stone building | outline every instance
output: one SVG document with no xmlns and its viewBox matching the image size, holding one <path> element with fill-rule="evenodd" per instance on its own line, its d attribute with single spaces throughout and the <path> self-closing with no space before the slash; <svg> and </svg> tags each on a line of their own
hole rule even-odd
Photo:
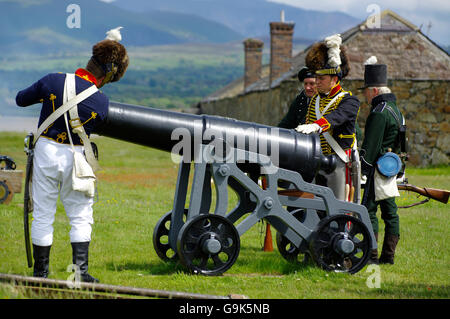
<svg viewBox="0 0 450 319">
<path fill-rule="evenodd" d="M 351 69 L 348 76 L 342 81 L 342 86 L 360 99 L 361 105 L 358 121 L 362 130 L 370 108 L 365 102 L 361 91 L 356 90 L 363 85 L 364 61 L 372 55 L 377 56 L 379 63 L 387 64 L 388 68 L 389 86 L 397 97 L 399 106 L 407 120 L 410 160 L 410 164 L 417 166 L 449 164 L 450 152 L 450 102 L 449 93 L 450 71 L 450 55 L 422 33 L 421 29 L 389 10 L 381 12 L 379 24 L 373 28 L 373 22 L 365 21 L 341 34 L 343 42 L 347 49 Z M 245 75 L 203 99 L 199 104 L 201 113 L 217 115 L 276 126 L 288 109 L 299 90 L 299 83 L 296 76 L 299 69 L 304 66 L 304 59 L 309 48 L 292 57 L 292 37 L 295 27 L 294 23 L 274 22 L 270 24 L 271 36 L 271 57 L 269 65 L 261 65 L 263 43 L 256 39 L 247 39 L 244 43 L 245 65 Z"/>
</svg>

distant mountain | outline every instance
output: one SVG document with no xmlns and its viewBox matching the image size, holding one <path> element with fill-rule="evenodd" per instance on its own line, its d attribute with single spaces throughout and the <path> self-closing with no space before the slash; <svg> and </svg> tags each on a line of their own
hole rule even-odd
<svg viewBox="0 0 450 319">
<path fill-rule="evenodd" d="M 243 35 L 221 24 L 190 13 L 170 12 L 162 12 L 155 10 L 151 12 L 132 12 L 116 6 L 97 0 L 0 0 L 0 47 L 2 54 L 33 53 L 39 52 L 44 54 L 62 51 L 78 50 L 82 48 L 90 50 L 92 43 L 103 39 L 107 30 L 122 25 L 123 44 L 136 46 L 170 44 L 189 42 L 206 42 L 221 43 L 243 39 Z M 67 8 L 72 2 L 80 6 L 81 28 L 69 28 L 66 22 L 72 11 L 67 12 Z"/>
<path fill-rule="evenodd" d="M 286 21 L 292 21 L 296 23 L 294 31 L 294 37 L 299 37 L 307 39 L 321 39 L 334 33 L 343 32 L 362 21 L 342 12 L 327 12 L 308 10 L 264 0 L 114 0 L 112 4 L 131 11 L 140 12 L 157 10 L 171 12 L 178 12 L 195 14 L 209 20 L 215 21 L 222 24 L 247 37 L 261 37 L 269 35 L 269 22 L 280 21 L 280 12 L 284 9 Z"/>
</svg>

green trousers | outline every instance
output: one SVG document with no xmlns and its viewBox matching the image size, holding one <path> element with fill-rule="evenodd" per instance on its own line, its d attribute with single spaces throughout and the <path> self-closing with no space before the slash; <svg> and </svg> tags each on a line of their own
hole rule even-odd
<svg viewBox="0 0 450 319">
<path fill-rule="evenodd" d="M 373 229 L 374 233 L 379 233 L 379 228 L 377 215 L 378 206 L 380 207 L 381 213 L 381 218 L 383 219 L 385 226 L 385 232 L 390 234 L 400 236 L 399 227 L 399 217 L 397 213 L 398 208 L 395 202 L 395 197 L 390 198 L 375 202 L 375 192 L 373 186 L 369 191 L 367 200 L 364 206 L 367 208 Z"/>
</svg>

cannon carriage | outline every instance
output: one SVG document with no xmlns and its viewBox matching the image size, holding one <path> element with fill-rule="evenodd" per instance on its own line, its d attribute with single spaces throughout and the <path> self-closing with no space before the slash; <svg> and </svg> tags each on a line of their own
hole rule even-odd
<svg viewBox="0 0 450 319">
<path fill-rule="evenodd" d="M 178 154 L 180 161 L 173 206 L 172 210 L 163 215 L 157 223 L 153 232 L 153 244 L 157 254 L 163 261 L 178 260 L 191 272 L 206 275 L 221 275 L 235 263 L 240 251 L 240 237 L 263 218 L 277 230 L 277 244 L 281 255 L 290 262 L 299 254 L 309 253 L 317 265 L 327 270 L 356 273 L 366 265 L 371 251 L 377 246 L 366 208 L 358 204 L 337 200 L 331 189 L 311 183 L 319 169 L 331 172 L 336 165 L 334 156 L 324 156 L 321 152 L 318 135 L 306 135 L 289 130 L 215 116 L 188 114 L 126 104 L 111 102 L 106 122 L 99 132 L 102 135 Z M 236 206 L 229 209 L 230 192 L 234 192 L 238 199 Z M 216 206 L 212 207 L 213 189 L 210 183 L 214 184 Z M 190 200 L 187 206 L 188 189 L 190 185 Z M 188 178 L 193 168 L 192 180 Z M 260 185 L 264 179 L 264 188 Z"/>
<path fill-rule="evenodd" d="M 16 170 L 16 164 L 13 159 L 8 156 L 0 155 L 0 204 L 9 204 L 12 200 L 15 193 L 21 193 L 23 170 Z"/>
</svg>

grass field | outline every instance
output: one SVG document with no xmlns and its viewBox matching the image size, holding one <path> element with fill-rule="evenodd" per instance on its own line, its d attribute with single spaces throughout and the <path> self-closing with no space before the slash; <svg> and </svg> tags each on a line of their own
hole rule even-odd
<svg viewBox="0 0 450 319">
<path fill-rule="evenodd" d="M 380 265 L 380 288 L 369 288 L 366 282 L 372 273 L 365 268 L 354 275 L 326 272 L 313 265 L 291 264 L 284 260 L 277 250 L 275 242 L 273 252 L 263 252 L 264 225 L 260 222 L 241 237 L 241 249 L 237 261 L 223 276 L 207 277 L 188 274 L 181 265 L 162 262 L 155 253 L 152 243 L 153 228 L 161 216 L 172 208 L 178 165 L 172 162 L 170 154 L 144 147 L 99 136 L 95 140 L 100 150 L 100 160 L 103 170 L 99 175 L 99 200 L 94 206 L 94 223 L 90 255 L 90 273 L 100 279 L 102 283 L 217 295 L 242 294 L 252 298 L 298 299 L 307 298 L 388 298 L 450 298 L 450 256 L 448 206 L 433 200 L 421 206 L 400 210 L 401 236 L 394 265 Z M 32 269 L 27 267 L 23 239 L 23 193 L 15 195 L 10 205 L 0 205 L 0 273 L 32 275 Z M 70 274 L 65 271 L 71 262 L 68 219 L 59 201 L 54 226 L 54 239 L 50 259 L 50 278 L 66 280 Z M 417 185 L 450 190 L 450 167 L 439 167 L 427 169 L 407 169 L 409 182 Z M 22 148 L 24 133 L 1 133 L 0 138 L 0 154 L 12 157 L 20 169 L 24 170 L 26 158 Z M 24 298 L 19 290 L 0 284 L 0 298 Z M 401 206 L 418 200 L 414 193 L 403 193 L 398 202 Z M 275 232 L 272 228 L 272 234 L 275 239 Z"/>
</svg>

